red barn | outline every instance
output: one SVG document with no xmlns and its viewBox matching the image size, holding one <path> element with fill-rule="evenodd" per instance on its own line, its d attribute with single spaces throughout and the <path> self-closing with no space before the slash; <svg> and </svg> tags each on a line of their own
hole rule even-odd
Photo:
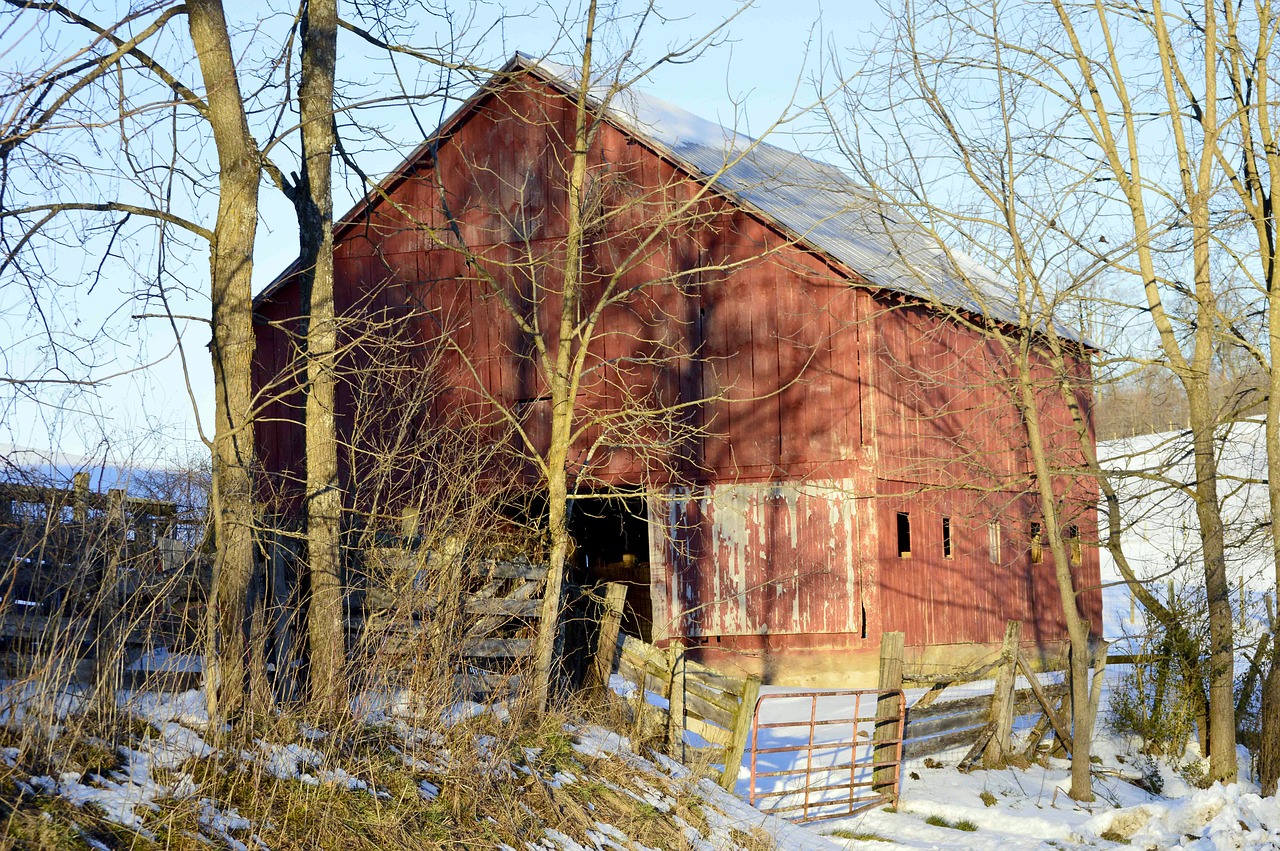
<svg viewBox="0 0 1280 851">
<path fill-rule="evenodd" d="M 1013 364 L 984 328 L 1007 327 L 1007 295 L 989 273 L 961 259 L 966 274 L 930 239 L 833 167 L 746 137 L 630 89 L 610 97 L 594 91 L 583 267 L 584 318 L 602 294 L 613 293 L 585 338 L 580 427 L 569 456 L 578 492 L 608 498 L 581 502 L 573 522 L 579 578 L 630 581 L 628 628 L 662 642 L 679 640 L 710 660 L 762 670 L 772 682 L 849 682 L 872 668 L 882 631 L 902 630 L 917 661 L 961 664 L 1001 640 L 1007 618 L 1024 621 L 1023 640 L 1043 653 L 1061 649 L 1065 633 L 1051 553 L 1039 545 L 1039 524 L 1021 418 L 1012 397 Z M 434 379 L 445 385 L 431 417 L 488 424 L 501 441 L 503 417 L 537 449 L 547 442 L 546 386 L 534 339 L 560 315 L 556 281 L 565 248 L 568 173 L 576 113 L 574 71 L 518 55 L 342 220 L 336 231 L 336 292 L 340 314 L 402 316 L 400 330 L 441 351 Z M 1079 544 L 1095 535 L 1094 489 L 1065 478 L 1061 483 L 1081 611 L 1097 631 L 1102 616 L 1096 550 Z M 287 272 L 257 298 L 259 388 L 285 372 L 294 352 L 288 329 L 299 308 L 296 282 Z M 257 427 L 259 460 L 267 478 L 287 490 L 303 471 L 299 405 L 274 401 Z M 1055 381 L 1047 381 L 1041 413 L 1058 466 L 1069 467 L 1079 456 L 1075 431 Z M 1089 411 L 1089 350 L 1073 343 L 1078 400 Z M 356 400 L 349 385 L 340 394 L 340 430 Z M 350 482 L 365 474 L 356 460 L 343 471 Z"/>
</svg>

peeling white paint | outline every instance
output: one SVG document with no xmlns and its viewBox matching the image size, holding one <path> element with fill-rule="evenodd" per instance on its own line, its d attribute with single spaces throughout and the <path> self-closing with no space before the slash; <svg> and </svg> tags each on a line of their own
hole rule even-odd
<svg viewBox="0 0 1280 851">
<path fill-rule="evenodd" d="M 723 635 L 831 632 L 858 632 L 862 627 L 863 584 L 861 555 L 865 548 L 857 539 L 857 494 L 850 479 L 786 483 L 718 484 L 696 494 L 685 491 L 669 503 L 668 520 L 671 538 L 688 538 L 689 511 L 696 500 L 704 545 L 701 564 L 689 564 L 688 555 L 669 545 L 673 623 L 681 614 L 687 635 Z M 825 575 L 819 576 L 806 572 L 806 566 Z"/>
</svg>

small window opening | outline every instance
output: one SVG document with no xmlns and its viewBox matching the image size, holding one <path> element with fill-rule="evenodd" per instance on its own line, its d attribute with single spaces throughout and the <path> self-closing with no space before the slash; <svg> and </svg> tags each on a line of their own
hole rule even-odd
<svg viewBox="0 0 1280 851">
<path fill-rule="evenodd" d="M 1073 567 L 1082 565 L 1082 550 L 1078 527 L 1073 524 L 1064 527 L 1063 534 L 1064 540 L 1068 547 L 1070 563 Z"/>
<path fill-rule="evenodd" d="M 953 557 L 952 525 L 950 516 L 942 516 L 942 541 L 943 557 L 949 559 Z"/>
<path fill-rule="evenodd" d="M 999 564 L 1001 561 L 1001 527 L 999 521 L 991 521 L 988 525 L 988 537 L 989 559 L 990 563 Z"/>
<path fill-rule="evenodd" d="M 898 558 L 911 558 L 911 539 L 910 516 L 908 512 L 898 512 L 896 516 L 897 540 Z"/>
<path fill-rule="evenodd" d="M 1033 521 L 1030 525 L 1030 555 L 1032 564 L 1041 564 L 1043 561 L 1043 541 L 1042 537 L 1041 524 Z"/>
</svg>

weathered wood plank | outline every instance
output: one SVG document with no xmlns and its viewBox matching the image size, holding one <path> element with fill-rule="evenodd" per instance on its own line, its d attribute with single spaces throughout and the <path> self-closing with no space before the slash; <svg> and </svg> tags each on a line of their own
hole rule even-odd
<svg viewBox="0 0 1280 851">
<path fill-rule="evenodd" d="M 479 639 L 489 635 L 503 625 L 509 618 L 505 615 L 490 615 L 482 617 L 468 629 L 465 635 L 466 639 Z M 504 599 L 508 601 L 526 600 L 533 599 L 539 588 L 536 582 L 525 582 L 504 598 L 491 598 L 495 599 Z"/>
<path fill-rule="evenodd" d="M 623 679 L 639 686 L 642 681 L 644 675 L 643 668 L 637 667 L 632 659 L 626 656 L 621 656 L 618 661 L 617 672 Z"/>
<path fill-rule="evenodd" d="M 669 700 L 668 733 L 667 738 L 669 755 L 678 759 L 683 759 L 684 753 L 683 730 L 692 719 L 686 718 L 685 695 L 685 684 L 687 671 L 685 665 L 685 648 L 679 643 L 671 647 L 672 663 L 672 672 L 669 689 Z M 698 722 L 701 726 L 706 722 Z"/>
<path fill-rule="evenodd" d="M 685 718 L 685 729 L 695 733 L 710 743 L 723 746 L 730 743 L 732 736 L 732 731 L 710 723 L 686 713 Z"/>
<path fill-rule="evenodd" d="M 992 695 L 981 694 L 954 700 L 933 703 L 922 708 L 912 705 L 907 712 L 907 724 L 911 725 L 933 718 L 963 713 L 988 711 Z M 1030 687 L 1014 691 L 1013 709 L 1014 718 L 1040 711 L 1039 703 Z M 1065 684 L 1056 684 L 1046 687 L 1042 687 L 1047 695 L 1054 698 L 1066 690 Z"/>
<path fill-rule="evenodd" d="M 920 711 L 937 701 L 944 691 L 951 683 L 948 682 L 934 683 L 925 694 L 920 696 L 910 708 L 910 711 Z"/>
<path fill-rule="evenodd" d="M 737 688 L 730 690 L 723 689 L 704 681 L 701 677 L 692 675 L 687 678 L 686 687 L 688 691 L 696 694 L 708 703 L 736 716 L 740 703 L 740 694 L 745 683 L 739 684 Z"/>
<path fill-rule="evenodd" d="M 465 601 L 464 608 L 467 614 L 476 615 L 509 617 L 529 619 L 539 617 L 541 601 L 534 599 L 518 599 L 494 597 L 490 598 L 469 599 Z"/>
<path fill-rule="evenodd" d="M 1041 712 L 1041 706 L 1032 688 L 1025 688 L 1016 690 L 1014 700 L 1014 713 L 1015 717 Z M 1051 699 L 1056 699 L 1067 693 L 1069 689 L 1065 683 L 1059 683 L 1041 687 L 1045 695 Z"/>
<path fill-rule="evenodd" d="M 1037 699 L 1050 721 L 1061 744 L 1069 750 L 1073 748 L 1072 739 L 1064 719 L 1060 718 L 1052 706 L 1050 698 L 1045 693 L 1039 683 L 1037 675 L 1030 669 L 1025 660 L 1019 654 L 1018 663 L 1024 675 L 1028 680 Z"/>
<path fill-rule="evenodd" d="M 920 739 L 910 739 L 903 744 L 903 759 L 910 759 L 934 754 L 963 745 L 971 745 L 987 726 L 986 722 L 975 726 L 966 728 L 942 735 Z"/>
<path fill-rule="evenodd" d="M 746 744 L 749 737 L 755 709 L 761 686 L 761 680 L 756 677 L 748 677 L 741 696 L 740 710 L 734 725 L 730 742 L 726 747 L 724 767 L 720 785 L 731 792 L 735 787 Z"/>
<path fill-rule="evenodd" d="M 628 655 L 637 661 L 637 665 L 651 667 L 658 672 L 670 672 L 670 659 L 665 650 L 647 644 L 632 636 L 626 635 L 623 640 L 622 652 L 624 656 Z"/>
<path fill-rule="evenodd" d="M 1170 656 L 1158 654 L 1111 654 L 1106 657 L 1108 664 L 1121 665 L 1152 664 L 1172 658 Z"/>
<path fill-rule="evenodd" d="M 463 642 L 462 656 L 468 658 L 514 658 L 527 656 L 531 653 L 532 645 L 532 639 L 470 639 Z"/>
<path fill-rule="evenodd" d="M 685 698 L 686 711 L 690 714 L 704 719 L 727 729 L 732 729 L 738 716 L 736 711 L 731 712 L 707 700 L 699 694 L 690 689 L 686 689 Z"/>
<path fill-rule="evenodd" d="M 482 561 L 472 565 L 471 570 L 474 575 L 494 579 L 523 579 L 536 582 L 540 582 L 546 577 L 547 569 L 546 565 L 535 565 L 526 561 Z"/>
<path fill-rule="evenodd" d="M 980 725 L 986 723 L 988 719 L 988 709 L 973 709 L 963 712 L 931 717 L 921 720 L 909 719 L 903 736 L 908 739 L 915 739 L 924 738 L 959 729 Z"/>
<path fill-rule="evenodd" d="M 909 707 L 907 711 L 908 723 L 934 717 L 978 710 L 986 711 L 990 708 L 991 694 L 981 694 L 964 698 L 934 703 L 918 710 L 914 707 Z"/>
<path fill-rule="evenodd" d="M 630 671 L 644 672 L 644 675 L 661 678 L 669 678 L 670 668 L 665 662 L 665 656 L 661 660 L 653 657 L 643 658 L 638 657 L 633 654 L 624 652 L 621 664 L 625 664 Z M 632 678 L 633 683 L 638 681 Z"/>
<path fill-rule="evenodd" d="M 903 662 L 905 637 L 903 632 L 887 632 L 882 635 L 881 642 L 878 680 L 880 689 L 887 692 L 878 697 L 874 737 L 877 744 L 874 750 L 874 760 L 878 765 L 873 774 L 875 791 L 890 797 L 896 801 L 899 789 L 899 770 L 893 763 L 896 758 L 897 746 L 896 741 L 899 736 L 898 720 L 902 709 L 903 697 L 895 692 L 903 687 Z"/>
<path fill-rule="evenodd" d="M 615 665 L 619 651 L 619 643 L 618 639 L 622 617 L 624 612 L 627 587 L 623 583 L 611 582 L 606 585 L 601 622 L 595 655 L 592 661 L 590 688 L 595 691 L 606 688 Z"/>
<path fill-rule="evenodd" d="M 1010 753 L 1010 741 L 1014 716 L 1014 687 L 1017 674 L 1017 659 L 1021 657 L 1019 651 L 1021 636 L 1022 622 L 1018 620 L 1008 620 L 1006 628 L 1001 657 L 1005 661 L 999 669 L 992 697 L 989 720 L 993 726 L 991 735 L 982 751 L 983 768 L 993 769 L 1004 765 Z"/>
</svg>

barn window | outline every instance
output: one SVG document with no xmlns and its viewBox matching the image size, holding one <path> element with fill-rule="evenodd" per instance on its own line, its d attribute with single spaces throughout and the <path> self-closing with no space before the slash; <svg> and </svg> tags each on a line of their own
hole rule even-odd
<svg viewBox="0 0 1280 851">
<path fill-rule="evenodd" d="M 1042 537 L 1041 524 L 1033 521 L 1030 525 L 1030 555 L 1032 564 L 1041 564 L 1043 561 L 1043 542 Z"/>
<path fill-rule="evenodd" d="M 898 512 L 896 516 L 897 542 L 898 558 L 911 558 L 911 539 L 910 516 L 908 512 Z"/>
<path fill-rule="evenodd" d="M 1001 527 L 999 521 L 991 521 L 988 525 L 988 537 L 989 559 L 991 563 L 997 564 L 1001 562 Z"/>
<path fill-rule="evenodd" d="M 942 516 L 942 541 L 943 557 L 949 559 L 953 557 L 952 527 L 951 518 L 948 516 Z"/>
<path fill-rule="evenodd" d="M 1073 524 L 1064 527 L 1063 534 L 1064 541 L 1068 545 L 1070 562 L 1071 566 L 1079 566 L 1082 562 L 1082 551 L 1078 528 Z"/>
</svg>

